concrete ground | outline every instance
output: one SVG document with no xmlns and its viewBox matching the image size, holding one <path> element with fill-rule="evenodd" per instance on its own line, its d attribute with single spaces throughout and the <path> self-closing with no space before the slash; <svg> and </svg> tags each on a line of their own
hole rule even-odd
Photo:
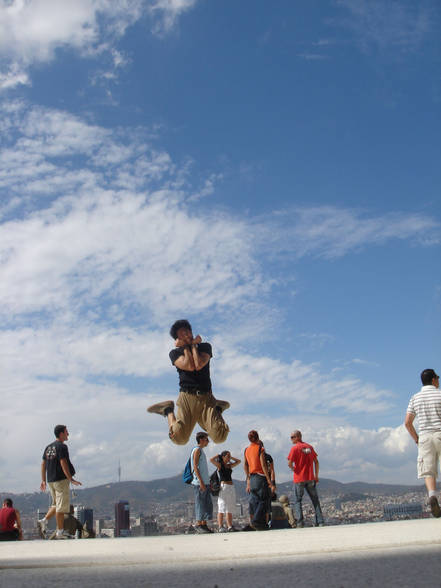
<svg viewBox="0 0 441 588">
<path fill-rule="evenodd" d="M 168 536 L 112 539 L 94 539 L 55 541 L 0 542 L 0 585 L 11 587 L 48 587 L 75 584 L 85 586 L 186 586 L 212 588 L 248 586 L 258 587 L 287 586 L 306 587 L 323 586 L 339 588 L 363 586 L 408 586 L 441 587 L 441 519 L 418 520 L 255 532 L 226 534 Z"/>
</svg>

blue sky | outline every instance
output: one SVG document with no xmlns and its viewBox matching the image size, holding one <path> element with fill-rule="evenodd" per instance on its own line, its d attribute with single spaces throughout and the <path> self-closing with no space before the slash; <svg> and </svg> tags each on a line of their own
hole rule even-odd
<svg viewBox="0 0 441 588">
<path fill-rule="evenodd" d="M 149 403 L 177 396 L 177 376 L 168 359 L 170 323 L 185 316 L 213 347 L 212 376 L 215 394 L 232 402 L 226 417 L 232 430 L 225 446 L 210 447 L 210 453 L 227 448 L 240 457 L 250 428 L 257 428 L 274 458 L 279 481 L 291 478 L 285 459 L 290 447 L 289 432 L 298 427 L 318 451 L 322 476 L 341 480 L 416 483 L 416 450 L 402 425 L 409 397 L 420 388 L 418 373 L 426 367 L 440 369 L 440 150 L 440 8 L 437 2 L 338 0 L 302 2 L 175 0 L 28 0 L 0 1 L 0 310 L 2 417 L 1 490 L 32 491 L 38 488 L 40 456 L 56 422 L 66 423 L 71 431 L 70 446 L 79 479 L 88 486 L 115 480 L 120 459 L 123 479 L 153 479 L 182 471 L 189 448 L 171 445 L 164 420 L 144 412 Z"/>
</svg>

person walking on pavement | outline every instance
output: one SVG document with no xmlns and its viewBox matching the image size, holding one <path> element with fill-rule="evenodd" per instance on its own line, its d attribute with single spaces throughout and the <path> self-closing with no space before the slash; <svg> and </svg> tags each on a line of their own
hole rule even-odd
<svg viewBox="0 0 441 588">
<path fill-rule="evenodd" d="M 75 469 L 70 461 L 68 448 L 65 443 L 68 439 L 69 435 L 69 431 L 65 425 L 56 425 L 54 429 L 54 433 L 56 440 L 48 445 L 44 451 L 41 466 L 41 481 L 40 490 L 44 492 L 48 485 L 52 499 L 52 503 L 47 513 L 44 518 L 38 521 L 39 530 L 42 537 L 45 538 L 47 528 L 48 520 L 55 515 L 56 519 L 56 539 L 65 539 L 71 537 L 64 530 L 64 515 L 70 513 L 70 484 L 79 487 L 82 483 L 74 479 Z"/>
<path fill-rule="evenodd" d="M 408 406 L 404 424 L 410 435 L 418 446 L 417 469 L 418 478 L 424 478 L 429 500 L 432 515 L 438 519 L 441 515 L 441 511 L 436 492 L 436 481 L 438 473 L 438 466 L 441 455 L 441 392 L 439 388 L 439 377 L 433 369 L 426 369 L 420 374 L 422 385 L 421 390 L 411 397 Z M 418 418 L 419 428 L 419 434 L 414 428 L 414 418 Z"/>
</svg>

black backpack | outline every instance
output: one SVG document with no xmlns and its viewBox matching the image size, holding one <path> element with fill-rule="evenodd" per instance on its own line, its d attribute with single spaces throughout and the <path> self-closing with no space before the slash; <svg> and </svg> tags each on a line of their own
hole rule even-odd
<svg viewBox="0 0 441 588">
<path fill-rule="evenodd" d="M 217 469 L 211 474 L 210 479 L 209 485 L 210 487 L 210 491 L 213 496 L 218 496 L 220 491 L 221 487 L 220 479 L 218 474 L 218 470 Z"/>
</svg>

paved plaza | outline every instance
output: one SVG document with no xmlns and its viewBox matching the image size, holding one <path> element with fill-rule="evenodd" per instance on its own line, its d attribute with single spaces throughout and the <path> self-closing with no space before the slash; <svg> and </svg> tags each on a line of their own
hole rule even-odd
<svg viewBox="0 0 441 588">
<path fill-rule="evenodd" d="M 258 587 L 289 586 L 304 587 L 323 586 L 332 587 L 377 586 L 423 586 L 427 588 L 441 586 L 441 519 L 418 520 L 349 525 L 228 534 L 164 536 L 131 538 L 54 541 L 37 541 L 0 543 L 0 585 L 11 587 L 48 587 L 74 584 L 84 586 L 186 586 L 212 588 L 248 586 Z"/>
</svg>

